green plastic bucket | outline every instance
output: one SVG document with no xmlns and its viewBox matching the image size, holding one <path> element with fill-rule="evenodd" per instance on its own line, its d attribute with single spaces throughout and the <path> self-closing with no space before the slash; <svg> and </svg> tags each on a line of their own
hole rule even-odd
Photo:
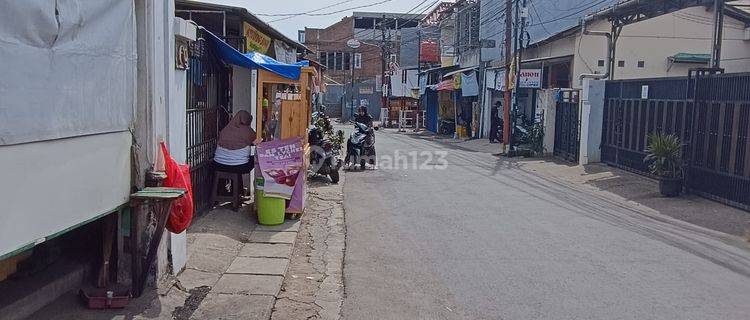
<svg viewBox="0 0 750 320">
<path fill-rule="evenodd" d="M 264 192 L 262 189 L 263 183 L 262 178 L 256 179 L 256 200 L 258 220 L 261 225 L 278 225 L 284 223 L 286 206 L 286 200 L 280 198 L 266 197 Z"/>
</svg>

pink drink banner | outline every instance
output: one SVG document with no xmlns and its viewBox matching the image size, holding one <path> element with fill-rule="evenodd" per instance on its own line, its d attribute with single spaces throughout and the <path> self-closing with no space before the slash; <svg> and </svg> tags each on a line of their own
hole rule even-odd
<svg viewBox="0 0 750 320">
<path fill-rule="evenodd" d="M 289 139 L 269 141 L 260 143 L 257 147 L 257 153 L 259 168 L 264 179 L 264 192 L 266 196 L 287 199 L 291 199 L 296 185 L 304 182 L 302 169 L 303 165 L 303 141 L 301 137 L 289 138 Z"/>
</svg>

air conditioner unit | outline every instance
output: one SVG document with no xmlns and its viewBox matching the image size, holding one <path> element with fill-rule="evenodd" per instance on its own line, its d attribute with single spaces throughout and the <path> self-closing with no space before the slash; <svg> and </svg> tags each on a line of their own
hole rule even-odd
<svg viewBox="0 0 750 320">
<path fill-rule="evenodd" d="M 186 40 L 191 41 L 195 41 L 197 33 L 197 28 L 196 24 L 192 21 L 185 20 L 175 16 L 173 24 L 173 30 L 176 37 L 184 38 Z"/>
</svg>

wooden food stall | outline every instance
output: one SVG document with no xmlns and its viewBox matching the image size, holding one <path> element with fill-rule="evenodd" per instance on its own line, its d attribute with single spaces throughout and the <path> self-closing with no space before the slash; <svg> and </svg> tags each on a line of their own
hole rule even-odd
<svg viewBox="0 0 750 320">
<path fill-rule="evenodd" d="M 300 136 L 306 140 L 312 113 L 312 90 L 313 78 L 316 74 L 316 70 L 311 67 L 302 67 L 299 80 L 293 80 L 262 69 L 258 70 L 257 114 L 256 123 L 256 128 L 261 128 L 264 140 L 271 139 L 271 135 L 267 136 L 266 128 L 272 116 L 271 112 L 277 99 L 280 98 L 280 106 L 278 122 L 279 136 L 272 138 L 283 139 Z"/>
<path fill-rule="evenodd" d="M 256 176 L 262 176 L 263 188 L 263 196 L 255 200 L 264 203 L 258 205 L 263 208 L 268 203 L 268 210 L 259 210 L 259 222 L 263 223 L 260 212 L 271 212 L 263 217 L 270 223 L 283 223 L 283 211 L 295 218 L 302 214 L 304 207 L 306 172 L 309 162 L 309 150 L 307 136 L 312 114 L 312 99 L 317 71 L 304 60 L 293 64 L 283 63 L 255 51 L 241 53 L 212 33 L 206 31 L 206 35 L 215 52 L 224 62 L 247 69 L 238 72 L 251 72 L 249 83 L 238 84 L 250 88 L 251 104 L 255 114 L 255 129 L 262 142 L 256 145 Z"/>
<path fill-rule="evenodd" d="M 301 172 L 308 172 L 310 150 L 308 140 L 308 132 L 312 115 L 312 96 L 314 82 L 317 72 L 313 67 L 302 67 L 300 76 L 298 80 L 290 79 L 262 69 L 258 69 L 257 94 L 256 127 L 263 141 L 282 140 L 297 137 L 301 137 L 303 141 L 303 167 Z M 304 212 L 304 199 L 300 199 L 303 205 L 295 207 L 288 206 L 285 212 L 293 218 L 297 218 Z M 306 192 L 306 174 L 303 174 L 302 183 L 296 187 L 303 188 L 299 194 L 304 196 Z"/>
</svg>

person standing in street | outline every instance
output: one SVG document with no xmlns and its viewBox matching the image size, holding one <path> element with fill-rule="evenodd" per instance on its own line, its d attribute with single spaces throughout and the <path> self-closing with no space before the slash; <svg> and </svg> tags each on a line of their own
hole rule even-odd
<svg viewBox="0 0 750 320">
<path fill-rule="evenodd" d="M 490 143 L 497 143 L 501 141 L 498 135 L 499 125 L 499 118 L 500 110 L 502 107 L 501 101 L 496 101 L 495 106 L 491 108 L 490 119 L 490 130 L 489 139 Z"/>
</svg>

